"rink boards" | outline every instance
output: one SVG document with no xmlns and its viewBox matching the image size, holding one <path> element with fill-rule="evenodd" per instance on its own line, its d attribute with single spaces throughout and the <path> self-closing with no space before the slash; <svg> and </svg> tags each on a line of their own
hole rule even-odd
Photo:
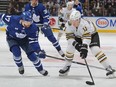
<svg viewBox="0 0 116 87">
<path fill-rule="evenodd" d="M 83 17 L 86 19 L 90 20 L 94 23 L 96 27 L 98 32 L 109 33 L 116 33 L 116 17 Z M 55 33 L 56 32 L 59 30 L 60 22 L 58 21 L 58 17 L 56 16 L 51 16 L 50 19 L 50 25 Z M 0 30 L 4 31 L 6 29 L 6 25 L 5 24 L 1 22 L 0 25 Z"/>
</svg>

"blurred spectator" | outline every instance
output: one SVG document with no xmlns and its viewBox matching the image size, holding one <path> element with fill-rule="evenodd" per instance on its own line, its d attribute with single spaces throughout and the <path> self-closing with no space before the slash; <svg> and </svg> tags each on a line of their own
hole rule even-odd
<svg viewBox="0 0 116 87">
<path fill-rule="evenodd" d="M 23 0 L 10 0 L 10 2 L 7 8 L 7 9 L 6 13 L 12 15 L 20 15 L 22 13 L 22 9 L 24 6 L 23 2 L 21 1 Z"/>
<path fill-rule="evenodd" d="M 80 0 L 81 4 L 82 3 L 84 14 L 86 16 L 116 16 L 116 0 Z M 58 9 L 60 9 L 60 7 L 64 7 L 66 6 L 66 2 L 69 1 L 74 1 L 72 0 L 39 0 L 39 2 L 42 2 L 46 7 L 48 11 L 49 13 L 50 11 L 51 16 L 57 16 L 58 14 Z M 10 14 L 18 14 L 23 10 L 24 4 L 30 1 L 31 0 L 10 0 L 9 6 L 7 8 L 7 13 Z"/>
<path fill-rule="evenodd" d="M 52 8 L 50 14 L 51 12 L 51 16 L 58 16 L 58 9 L 55 8 L 57 7 L 54 7 Z"/>
</svg>

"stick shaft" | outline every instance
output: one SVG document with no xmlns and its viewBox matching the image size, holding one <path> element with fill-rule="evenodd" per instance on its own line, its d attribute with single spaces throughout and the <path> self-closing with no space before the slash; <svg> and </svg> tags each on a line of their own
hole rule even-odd
<svg viewBox="0 0 116 87">
<path fill-rule="evenodd" d="M 86 59 L 84 59 L 88 70 L 90 76 L 93 83 L 94 83 L 93 77 L 90 70 L 87 62 Z"/>
<path fill-rule="evenodd" d="M 46 55 L 47 57 L 60 60 L 65 61 L 65 59 L 61 58 L 48 55 Z M 72 61 L 72 63 L 81 65 L 85 66 L 86 64 L 75 61 Z M 99 69 L 104 70 L 106 69 L 99 67 L 91 65 L 88 65 L 88 66 Z"/>
</svg>

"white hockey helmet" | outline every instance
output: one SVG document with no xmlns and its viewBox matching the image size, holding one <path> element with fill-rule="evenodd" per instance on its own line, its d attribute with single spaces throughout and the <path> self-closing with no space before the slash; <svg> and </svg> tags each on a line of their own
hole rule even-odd
<svg viewBox="0 0 116 87">
<path fill-rule="evenodd" d="M 70 13 L 70 18 L 68 19 L 72 20 L 76 20 L 81 18 L 81 13 L 79 11 L 75 10 L 76 11 L 72 11 L 71 15 Z"/>
<path fill-rule="evenodd" d="M 66 3 L 67 8 L 68 6 L 72 6 L 73 8 L 74 2 L 75 1 L 70 1 Z"/>
</svg>

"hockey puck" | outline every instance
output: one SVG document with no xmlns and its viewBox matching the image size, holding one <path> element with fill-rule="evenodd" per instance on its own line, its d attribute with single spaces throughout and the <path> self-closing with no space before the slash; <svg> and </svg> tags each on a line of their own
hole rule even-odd
<svg viewBox="0 0 116 87">
<path fill-rule="evenodd" d="M 86 84 L 91 85 L 95 85 L 95 83 L 94 82 L 86 81 Z"/>
</svg>

